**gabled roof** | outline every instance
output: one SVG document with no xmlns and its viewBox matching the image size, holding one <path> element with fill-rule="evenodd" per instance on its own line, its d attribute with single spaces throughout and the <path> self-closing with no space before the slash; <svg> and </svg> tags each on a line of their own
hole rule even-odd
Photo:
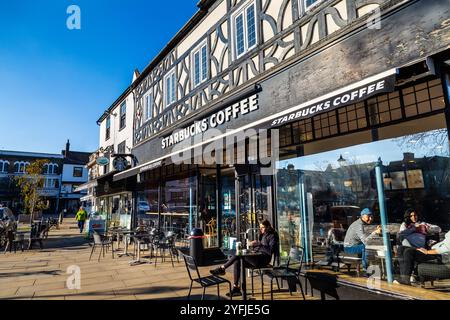
<svg viewBox="0 0 450 320">
<path fill-rule="evenodd" d="M 64 164 L 81 165 L 85 165 L 89 162 L 89 158 L 92 153 L 83 152 L 69 151 L 67 156 L 64 160 Z M 65 152 L 63 149 L 62 153 L 64 156 Z"/>
</svg>

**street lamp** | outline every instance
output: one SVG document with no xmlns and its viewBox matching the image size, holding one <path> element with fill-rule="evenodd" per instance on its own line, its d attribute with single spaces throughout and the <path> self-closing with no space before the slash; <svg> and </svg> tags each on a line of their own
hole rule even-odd
<svg viewBox="0 0 450 320">
<path fill-rule="evenodd" d="M 344 166 L 347 162 L 346 158 L 345 160 L 341 154 L 340 157 L 337 161 L 338 162 L 340 166 Z"/>
</svg>

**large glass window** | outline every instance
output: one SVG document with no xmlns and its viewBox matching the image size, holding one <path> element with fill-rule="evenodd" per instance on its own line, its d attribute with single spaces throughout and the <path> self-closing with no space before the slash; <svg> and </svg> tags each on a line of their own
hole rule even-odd
<svg viewBox="0 0 450 320">
<path fill-rule="evenodd" d="M 235 241 L 237 241 L 237 220 L 235 192 L 235 173 L 234 168 L 227 168 L 221 170 L 221 198 L 220 202 L 222 215 L 221 218 L 222 248 L 227 249 L 231 249 Z"/>
<path fill-rule="evenodd" d="M 176 180 L 166 181 L 163 188 L 161 208 L 161 227 L 165 230 L 173 230 L 181 232 L 187 232 L 193 228 L 196 224 L 195 218 L 197 213 L 196 210 L 196 177 L 188 177 Z"/>
<path fill-rule="evenodd" d="M 333 262 L 334 245 L 343 245 L 345 235 L 351 224 L 360 218 L 361 209 L 368 208 L 374 212 L 375 219 L 371 225 L 366 225 L 364 230 L 369 234 L 381 223 L 375 168 L 379 158 L 382 162 L 382 173 L 388 221 L 386 228 L 390 235 L 394 276 L 400 273 L 401 249 L 403 236 L 400 232 L 406 210 L 412 208 L 418 213 L 421 221 L 440 227 L 441 233 L 432 228 L 428 229 L 427 240 L 443 241 L 446 232 L 450 230 L 450 158 L 448 137 L 444 115 L 434 116 L 387 127 L 379 131 L 380 140 L 371 142 L 371 134 L 362 133 L 305 144 L 305 156 L 279 161 L 277 177 L 277 195 L 278 217 L 282 254 L 287 255 L 292 245 L 300 245 L 306 248 L 307 261 L 328 265 Z M 381 276 L 385 277 L 383 263 L 383 238 L 375 235 L 368 243 L 366 252 L 369 265 L 380 265 Z"/>
</svg>

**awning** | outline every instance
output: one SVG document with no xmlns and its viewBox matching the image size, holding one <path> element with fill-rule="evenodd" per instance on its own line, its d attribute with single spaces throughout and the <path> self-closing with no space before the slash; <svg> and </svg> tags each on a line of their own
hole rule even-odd
<svg viewBox="0 0 450 320">
<path fill-rule="evenodd" d="M 372 96 L 388 92 L 393 92 L 395 88 L 395 81 L 399 68 L 393 68 L 342 88 L 288 109 L 253 122 L 249 123 L 244 126 L 228 131 L 223 134 L 168 154 L 131 169 L 119 173 L 114 176 L 114 182 L 152 169 L 161 166 L 161 162 L 165 159 L 178 155 L 183 152 L 191 150 L 221 139 L 234 135 L 245 130 L 253 128 L 268 129 L 277 127 L 294 121 L 298 121 L 304 118 L 312 117 L 318 114 L 326 112 L 367 99 Z"/>
<path fill-rule="evenodd" d="M 141 166 L 136 167 L 116 174 L 114 175 L 113 180 L 114 182 L 118 181 L 137 175 L 157 168 L 161 166 L 162 166 L 162 161 L 153 161 L 155 162 L 150 162 Z"/>
<path fill-rule="evenodd" d="M 90 182 L 81 185 L 74 189 L 74 192 L 79 192 L 87 190 L 91 188 L 97 187 L 98 185 L 97 179 L 92 181 L 88 181 Z"/>
</svg>

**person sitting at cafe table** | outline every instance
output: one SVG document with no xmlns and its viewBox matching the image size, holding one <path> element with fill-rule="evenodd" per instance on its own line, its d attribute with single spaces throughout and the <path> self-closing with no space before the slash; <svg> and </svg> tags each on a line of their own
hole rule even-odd
<svg viewBox="0 0 450 320">
<path fill-rule="evenodd" d="M 419 216 L 416 210 L 412 209 L 407 209 L 404 216 L 404 221 L 401 226 L 399 234 L 402 246 L 405 247 L 422 248 L 426 248 L 427 243 L 426 242 L 427 235 L 436 234 L 441 233 L 441 228 L 438 226 L 423 222 L 420 222 Z"/>
<path fill-rule="evenodd" d="M 429 250 L 422 248 L 408 248 L 404 251 L 402 260 L 400 263 L 400 270 L 401 274 L 399 279 L 393 282 L 397 284 L 399 283 L 407 285 L 411 285 L 411 281 L 410 277 L 413 272 L 416 263 L 424 263 L 430 261 L 437 260 L 445 264 L 450 263 L 450 231 L 445 236 L 445 240 L 436 244 Z"/>
<path fill-rule="evenodd" d="M 250 257 L 245 257 L 244 260 L 245 266 L 251 268 L 259 268 L 267 266 L 270 262 L 273 254 L 279 245 L 279 238 L 277 233 L 268 220 L 265 220 L 260 223 L 260 232 L 259 241 L 254 241 L 249 244 L 253 249 L 253 251 L 262 253 L 263 254 Z M 241 265 L 239 257 L 233 256 L 226 264 L 209 272 L 213 275 L 225 275 L 227 267 L 234 265 L 234 286 L 231 294 L 234 296 L 241 296 L 240 284 L 239 286 Z"/>
<path fill-rule="evenodd" d="M 372 224 L 373 218 L 373 214 L 371 210 L 367 208 L 361 211 L 361 217 L 351 225 L 347 231 L 344 241 L 344 252 L 350 254 L 360 254 L 362 259 L 363 272 L 366 273 L 367 269 L 366 250 L 366 246 L 369 240 L 376 235 L 382 235 L 382 230 L 381 226 L 377 226 L 377 229 L 371 233 L 367 233 L 367 227 Z"/>
</svg>

